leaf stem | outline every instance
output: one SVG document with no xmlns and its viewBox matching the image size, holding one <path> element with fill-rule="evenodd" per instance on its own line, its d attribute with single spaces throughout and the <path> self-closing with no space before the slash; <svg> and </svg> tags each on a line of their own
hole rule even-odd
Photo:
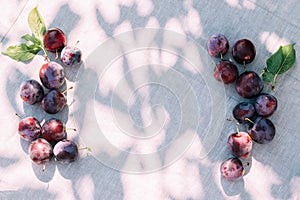
<svg viewBox="0 0 300 200">
<path fill-rule="evenodd" d="M 275 89 L 276 83 L 276 81 L 278 74 L 275 74 L 271 84 L 272 91 L 276 90 Z"/>
<path fill-rule="evenodd" d="M 44 47 L 42 43 L 40 46 L 44 53 L 44 56 L 48 58 L 48 53 L 46 49 Z"/>
</svg>

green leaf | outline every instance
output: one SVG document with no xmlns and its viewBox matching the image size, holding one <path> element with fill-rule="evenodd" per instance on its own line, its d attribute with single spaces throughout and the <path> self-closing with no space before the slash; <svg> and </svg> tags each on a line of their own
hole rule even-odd
<svg viewBox="0 0 300 200">
<path fill-rule="evenodd" d="M 13 59 L 19 61 L 24 61 L 32 59 L 40 50 L 43 50 L 46 56 L 47 56 L 47 52 L 44 48 L 42 40 L 43 40 L 43 35 L 44 35 L 46 31 L 46 27 L 44 22 L 39 13 L 37 7 L 36 7 L 31 10 L 31 11 L 28 16 L 28 24 L 30 28 L 32 31 L 33 35 L 26 34 L 21 37 L 26 42 L 19 45 L 9 46 L 6 50 L 2 52 L 3 54 L 8 56 Z"/>
<path fill-rule="evenodd" d="M 270 57 L 266 62 L 267 65 L 262 74 L 262 77 L 265 82 L 268 82 L 272 84 L 272 85 L 273 90 L 276 84 L 276 80 L 277 76 L 286 72 L 293 67 L 296 61 L 296 53 L 294 48 L 295 44 L 290 44 L 288 45 L 282 46 L 272 55 Z"/>
<path fill-rule="evenodd" d="M 274 77 L 273 73 L 266 71 L 262 74 L 262 78 L 264 82 L 268 82 L 269 83 L 273 81 Z"/>
<path fill-rule="evenodd" d="M 42 40 L 43 36 L 44 35 L 46 31 L 46 27 L 44 22 L 38 11 L 37 7 L 34 7 L 30 13 L 29 12 L 28 19 L 28 24 L 30 28 L 31 29 L 34 36 L 39 39 Z"/>
<path fill-rule="evenodd" d="M 6 50 L 2 52 L 3 54 L 8 56 L 13 59 L 17 61 L 26 61 L 32 59 L 41 49 L 41 47 L 36 45 L 30 46 L 29 46 L 25 44 L 21 44 L 19 45 L 13 46 L 9 46 Z"/>
<path fill-rule="evenodd" d="M 275 75 L 277 74 L 281 74 L 289 70 L 294 64 L 296 60 L 296 55 L 294 47 L 295 44 L 288 44 L 290 45 L 282 46 L 280 47 L 277 52 L 275 52 L 269 59 L 268 58 L 266 63 L 267 65 L 267 70 Z"/>
<path fill-rule="evenodd" d="M 295 44 L 291 44 L 282 47 L 282 52 L 284 59 L 281 65 L 281 67 L 278 71 L 278 74 L 281 74 L 289 70 L 295 64 L 296 58 L 296 53 L 294 47 Z"/>
</svg>

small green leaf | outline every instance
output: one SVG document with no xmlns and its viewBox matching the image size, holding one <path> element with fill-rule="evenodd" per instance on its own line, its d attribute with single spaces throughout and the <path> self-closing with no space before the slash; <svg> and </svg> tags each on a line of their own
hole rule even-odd
<svg viewBox="0 0 300 200">
<path fill-rule="evenodd" d="M 32 43 L 36 45 L 40 45 L 42 42 L 38 39 L 28 34 L 25 35 L 21 37 L 21 38 L 27 41 L 31 41 Z"/>
<path fill-rule="evenodd" d="M 44 35 L 46 31 L 46 27 L 44 21 L 40 15 L 36 6 L 35 9 L 34 7 L 30 13 L 29 12 L 28 19 L 28 24 L 33 33 L 35 37 L 41 40 L 42 40 L 43 36 Z"/>
<path fill-rule="evenodd" d="M 21 44 L 19 45 L 13 46 L 9 46 L 6 50 L 2 52 L 3 54 L 8 56 L 13 59 L 17 61 L 26 61 L 32 59 L 41 49 L 41 47 L 35 45 L 31 46 L 30 47 L 25 44 Z"/>
<path fill-rule="evenodd" d="M 262 78 L 264 82 L 272 83 L 271 82 L 273 81 L 274 77 L 273 73 L 266 71 L 262 74 Z"/>
</svg>

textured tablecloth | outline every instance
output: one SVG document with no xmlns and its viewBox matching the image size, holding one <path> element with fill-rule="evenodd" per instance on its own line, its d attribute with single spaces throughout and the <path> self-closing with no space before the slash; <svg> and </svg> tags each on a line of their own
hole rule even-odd
<svg viewBox="0 0 300 200">
<path fill-rule="evenodd" d="M 11 45 L 21 43 L 20 36 L 30 32 L 27 22 L 28 12 L 37 5 L 40 12 L 48 28 L 57 27 L 65 32 L 68 44 L 74 44 L 79 40 L 78 47 L 83 51 L 83 65 L 75 69 L 65 68 L 67 82 L 65 87 L 74 86 L 74 90 L 69 91 L 67 96 L 68 107 L 58 114 L 53 115 L 45 114 L 39 105 L 30 106 L 23 104 L 19 96 L 19 88 L 22 81 L 29 79 L 39 80 L 38 71 L 44 60 L 41 54 L 28 62 L 17 62 L 0 54 L 1 65 L 0 90 L 1 97 L 0 110 L 1 135 L 0 156 L 0 199 L 199 199 L 300 199 L 300 136 L 299 132 L 300 112 L 300 79 L 300 68 L 298 60 L 295 67 L 286 74 L 279 77 L 275 93 L 279 103 L 277 111 L 271 118 L 276 127 L 276 136 L 271 143 L 264 145 L 254 144 L 251 158 L 247 160 L 250 164 L 243 179 L 230 183 L 220 177 L 220 165 L 224 159 L 231 157 L 226 145 L 228 135 L 235 132 L 235 123 L 226 121 L 231 115 L 232 109 L 237 103 L 245 100 L 237 95 L 233 85 L 224 86 L 212 78 L 214 59 L 209 58 L 205 48 L 208 37 L 215 33 L 222 33 L 227 36 L 231 47 L 237 39 L 248 38 L 255 44 L 257 53 L 255 60 L 246 67 L 260 73 L 265 65 L 266 59 L 282 45 L 290 43 L 298 43 L 300 33 L 300 4 L 295 0 L 284 1 L 256 0 L 172 0 L 126 0 L 72 1 L 2 0 L 1 19 L 0 25 L 1 51 Z M 18 120 L 14 113 L 24 116 L 34 116 L 41 121 L 56 117 L 64 121 L 68 127 L 78 128 L 77 132 L 68 131 L 68 138 L 74 140 L 81 147 L 90 146 L 93 152 L 81 151 L 79 160 L 69 165 L 64 165 L 53 162 L 48 164 L 45 172 L 41 172 L 41 167 L 31 163 L 28 154 L 29 143 L 21 140 L 17 133 Z M 296 53 L 300 51 L 298 44 L 295 45 Z M 244 71 L 241 65 L 238 70 Z M 54 60 L 54 54 L 49 57 Z"/>
</svg>

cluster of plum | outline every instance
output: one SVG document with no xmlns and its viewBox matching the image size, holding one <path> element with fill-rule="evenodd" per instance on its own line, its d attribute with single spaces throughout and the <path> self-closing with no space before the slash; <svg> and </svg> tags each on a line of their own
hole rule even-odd
<svg viewBox="0 0 300 200">
<path fill-rule="evenodd" d="M 232 48 L 232 56 L 235 61 L 244 66 L 244 72 L 240 74 L 238 68 L 232 61 L 223 59 L 223 56 L 229 52 L 229 44 L 227 38 L 221 34 L 215 34 L 210 37 L 208 43 L 208 51 L 211 56 L 222 59 L 217 64 L 214 71 L 214 77 L 225 84 L 234 83 L 236 92 L 242 97 L 250 100 L 239 103 L 235 106 L 232 113 L 235 120 L 237 120 L 237 131 L 229 136 L 227 143 L 229 151 L 234 157 L 225 160 L 221 165 L 221 173 L 224 178 L 230 181 L 238 179 L 244 175 L 245 171 L 242 161 L 240 159 L 249 158 L 252 148 L 252 141 L 262 144 L 266 144 L 273 140 L 275 133 L 275 127 L 271 120 L 267 118 L 272 115 L 277 108 L 277 100 L 272 94 L 262 93 L 265 84 L 256 72 L 246 70 L 246 64 L 250 63 L 255 59 L 256 51 L 254 44 L 249 39 L 242 39 L 237 41 Z M 239 131 L 238 126 L 239 124 L 244 124 L 247 128 L 247 132 Z"/>
<path fill-rule="evenodd" d="M 29 80 L 25 82 L 21 85 L 20 95 L 24 102 L 31 105 L 40 102 L 42 107 L 46 112 L 50 114 L 54 114 L 60 112 L 65 107 L 66 103 L 66 99 L 64 95 L 64 92 L 60 92 L 58 89 L 62 87 L 65 82 L 65 78 L 64 69 L 60 64 L 56 62 L 51 62 L 47 57 L 47 62 L 40 67 L 39 76 L 41 81 L 44 87 L 50 90 L 45 96 L 44 94 L 44 90 L 42 86 L 35 80 Z M 56 52 L 61 51 L 61 62 L 64 66 L 68 67 L 68 66 L 72 67 L 80 65 L 82 61 L 81 58 L 82 52 L 75 46 L 66 46 L 66 39 L 65 35 L 59 28 L 54 28 L 50 29 L 45 33 L 43 41 L 46 49 L 51 52 Z"/>
<path fill-rule="evenodd" d="M 67 139 L 67 136 L 65 124 L 59 119 L 53 118 L 47 121 L 41 126 L 39 121 L 34 117 L 27 117 L 20 120 L 18 128 L 18 132 L 21 138 L 31 142 L 29 148 L 29 154 L 32 161 L 37 164 L 42 164 L 44 165 L 51 160 L 54 155 L 55 160 L 65 163 L 69 163 L 75 161 L 78 156 L 78 148 L 75 143 Z M 38 81 L 31 79 L 22 83 L 20 89 L 20 98 L 27 104 L 32 105 L 40 102 L 43 110 L 49 114 L 54 114 L 63 110 L 66 105 L 67 100 L 64 94 L 67 90 L 63 92 L 59 91 L 65 82 L 64 68 L 58 62 L 51 61 L 47 58 L 47 62 L 40 67 L 39 75 L 42 86 Z M 82 62 L 81 58 L 82 52 L 75 46 L 66 46 L 66 38 L 64 32 L 57 28 L 53 28 L 46 31 L 43 38 L 44 46 L 46 50 L 58 54 L 61 50 L 60 60 L 64 67 L 72 67 L 79 66 Z M 43 86 L 49 91 L 45 94 Z"/>
<path fill-rule="evenodd" d="M 44 165 L 51 160 L 54 154 L 55 159 L 60 162 L 65 164 L 72 162 L 76 160 L 78 156 L 78 148 L 76 144 L 70 140 L 66 139 L 67 134 L 65 124 L 61 120 L 54 118 L 48 120 L 41 126 L 39 121 L 33 117 L 27 117 L 20 120 L 18 128 L 18 132 L 21 138 L 27 141 L 31 141 L 29 148 L 29 156 L 33 162 L 40 165 Z"/>
</svg>

